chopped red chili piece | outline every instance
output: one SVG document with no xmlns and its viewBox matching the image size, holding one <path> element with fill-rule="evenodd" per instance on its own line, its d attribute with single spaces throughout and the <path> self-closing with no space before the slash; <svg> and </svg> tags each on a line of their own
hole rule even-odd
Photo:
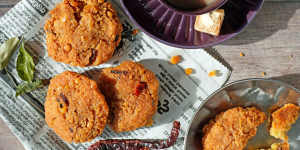
<svg viewBox="0 0 300 150">
<path fill-rule="evenodd" d="M 142 93 L 143 90 L 147 88 L 147 83 L 145 82 L 140 82 L 137 86 L 135 90 L 135 95 L 138 96 Z"/>
<path fill-rule="evenodd" d="M 88 150 L 96 150 L 100 149 L 113 150 L 146 150 L 163 149 L 168 148 L 174 145 L 176 142 L 178 138 L 180 127 L 180 122 L 176 121 L 173 124 L 173 129 L 172 127 L 171 133 L 168 139 L 164 140 L 148 140 L 128 139 L 119 139 L 101 140 L 99 141 L 89 147 Z"/>
<path fill-rule="evenodd" d="M 111 73 L 114 74 L 122 74 L 126 75 L 128 72 L 129 71 L 125 71 L 115 70 L 111 70 Z"/>
<path fill-rule="evenodd" d="M 134 29 L 132 32 L 133 35 L 135 35 L 139 33 L 139 30 L 138 29 Z"/>
</svg>

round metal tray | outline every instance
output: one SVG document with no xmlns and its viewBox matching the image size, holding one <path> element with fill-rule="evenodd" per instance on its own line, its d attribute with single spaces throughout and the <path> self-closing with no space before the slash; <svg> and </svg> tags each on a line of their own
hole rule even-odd
<svg viewBox="0 0 300 150">
<path fill-rule="evenodd" d="M 268 115 L 269 117 L 270 113 L 270 108 L 276 108 L 280 107 L 285 104 L 290 103 L 300 105 L 300 91 L 288 84 L 279 81 L 266 79 L 248 79 L 244 80 L 238 81 L 229 84 L 222 88 L 218 90 L 213 94 L 207 98 L 196 114 L 195 114 L 191 123 L 185 139 L 185 150 L 198 150 L 201 145 L 201 135 L 202 128 L 209 120 L 213 118 L 219 113 L 231 108 L 240 106 L 242 107 L 255 106 Z M 256 136 L 249 140 L 247 147 L 244 149 L 255 148 L 264 148 L 276 142 L 280 142 L 280 140 L 276 139 L 269 135 L 267 128 L 267 119 L 263 124 L 259 126 Z M 291 130 L 288 133 L 289 138 L 290 150 L 300 150 L 300 118 L 298 121 L 293 125 Z"/>
</svg>

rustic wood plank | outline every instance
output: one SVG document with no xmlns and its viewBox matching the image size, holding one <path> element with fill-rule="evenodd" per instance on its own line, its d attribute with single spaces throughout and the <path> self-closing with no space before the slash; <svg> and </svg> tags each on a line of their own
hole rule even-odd
<svg viewBox="0 0 300 150">
<path fill-rule="evenodd" d="M 1 0 L 0 3 L 0 5 L 13 5 L 20 1 L 21 0 Z"/>
<path fill-rule="evenodd" d="M 1 0 L 0 3 L 0 18 L 2 16 L 12 7 L 18 2 L 21 0 Z"/>
<path fill-rule="evenodd" d="M 0 17 L 4 15 L 10 8 L 11 7 L 5 7 L 1 8 L 0 6 Z"/>
<path fill-rule="evenodd" d="M 249 26 L 239 35 L 221 45 L 216 46 L 220 55 L 233 67 L 233 73 L 230 81 L 246 78 L 261 77 L 261 72 L 266 72 L 266 77 L 286 76 L 289 74 L 293 74 L 300 73 L 300 41 L 299 43 L 300 35 L 299 33 L 300 29 L 300 3 L 289 3 L 267 2 L 264 6 L 261 11 Z M 240 52 L 245 53 L 245 57 L 240 57 Z"/>
<path fill-rule="evenodd" d="M 0 119 L 0 150 L 24 150 L 23 146 L 11 132 L 7 126 L 3 121 L 4 120 Z"/>
<path fill-rule="evenodd" d="M 273 78 L 285 81 L 292 84 L 298 88 L 300 88 L 300 34 L 299 35 L 300 27 L 300 0 L 267 0 L 261 11 L 251 24 L 239 35 L 221 45 L 215 46 L 219 53 L 233 68 L 233 73 L 230 81 L 233 81 L 246 78 L 257 77 L 261 77 L 261 72 L 267 72 L 266 78 Z M 2 120 L 0 118 L 0 150 L 8 150 L 12 149 L 17 150 L 22 150 L 24 149 L 20 143 L 12 134 Z M 11 7 L 20 0 L 0 0 L 0 17 Z M 240 52 L 246 53 L 246 57 L 239 57 Z M 293 54 L 293 58 L 289 57 Z"/>
</svg>

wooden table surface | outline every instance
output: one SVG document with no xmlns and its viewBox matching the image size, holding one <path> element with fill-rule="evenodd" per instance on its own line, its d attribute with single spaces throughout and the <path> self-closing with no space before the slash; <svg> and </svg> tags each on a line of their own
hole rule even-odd
<svg viewBox="0 0 300 150">
<path fill-rule="evenodd" d="M 240 34 L 232 39 L 225 42 L 220 45 L 213 47 L 217 49 L 216 55 L 222 56 L 226 62 L 230 65 L 233 70 L 233 72 L 229 82 L 242 79 L 249 78 L 262 77 L 261 73 L 266 72 L 265 78 L 272 78 L 279 79 L 294 85 L 295 87 L 300 88 L 300 0 L 275 0 L 277 1 L 266 0 L 262 9 L 250 25 Z M 0 150 L 22 150 L 24 149 L 18 140 L 14 136 L 0 118 Z M 18 2 L 20 0 L 0 0 L 0 16 L 1 16 Z M 245 56 L 241 57 L 239 52 L 243 52 Z"/>
</svg>

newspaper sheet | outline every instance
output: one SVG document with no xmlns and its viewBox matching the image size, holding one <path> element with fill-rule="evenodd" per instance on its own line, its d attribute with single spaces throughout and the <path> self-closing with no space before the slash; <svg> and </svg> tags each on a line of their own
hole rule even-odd
<svg viewBox="0 0 300 150">
<path fill-rule="evenodd" d="M 36 78 L 44 79 L 48 79 L 61 72 L 69 70 L 89 75 L 95 70 L 116 65 L 125 60 L 132 60 L 142 63 L 147 68 L 152 70 L 156 75 L 160 82 L 159 103 L 158 111 L 154 118 L 154 123 L 152 127 L 142 128 L 132 132 L 122 133 L 117 134 L 107 127 L 101 136 L 90 142 L 78 144 L 71 144 L 63 142 L 46 124 L 43 117 L 21 97 L 15 97 L 15 92 L 4 80 L 0 78 L 0 116 L 5 121 L 27 150 L 38 150 L 55 149 L 60 150 L 69 149 L 74 150 L 85 149 L 90 145 L 100 139 L 118 139 L 127 138 L 134 139 L 139 138 L 148 139 L 158 139 L 167 138 L 174 120 L 180 121 L 182 125 L 180 132 L 180 139 L 175 146 L 169 149 L 183 150 L 183 139 L 193 115 L 206 97 L 222 86 L 227 80 L 231 73 L 229 69 L 202 49 L 196 50 L 185 50 L 168 46 L 155 41 L 143 33 L 139 33 L 134 39 L 123 39 L 123 45 L 109 62 L 95 67 L 85 67 L 87 68 L 74 67 L 64 64 L 56 62 L 48 57 L 45 42 L 45 35 L 43 29 L 44 22 L 49 17 L 48 13 L 61 0 L 22 0 L 13 8 L 0 19 L 0 43 L 11 37 L 23 35 L 26 41 L 26 47 L 34 57 L 36 61 Z M 122 22 L 125 28 L 130 29 L 137 28 L 131 24 L 123 11 L 118 0 L 111 1 L 118 12 Z M 42 103 L 44 103 L 47 87 L 35 91 L 31 94 Z M 171 65 L 168 61 L 173 55 L 181 55 L 184 59 L 179 65 Z M 8 64 L 8 69 L 16 78 L 15 63 L 16 56 L 13 56 L 13 60 Z M 193 68 L 195 73 L 189 76 L 185 75 L 184 68 Z M 221 75 L 214 77 L 209 77 L 208 73 L 213 70 L 218 70 Z"/>
</svg>

